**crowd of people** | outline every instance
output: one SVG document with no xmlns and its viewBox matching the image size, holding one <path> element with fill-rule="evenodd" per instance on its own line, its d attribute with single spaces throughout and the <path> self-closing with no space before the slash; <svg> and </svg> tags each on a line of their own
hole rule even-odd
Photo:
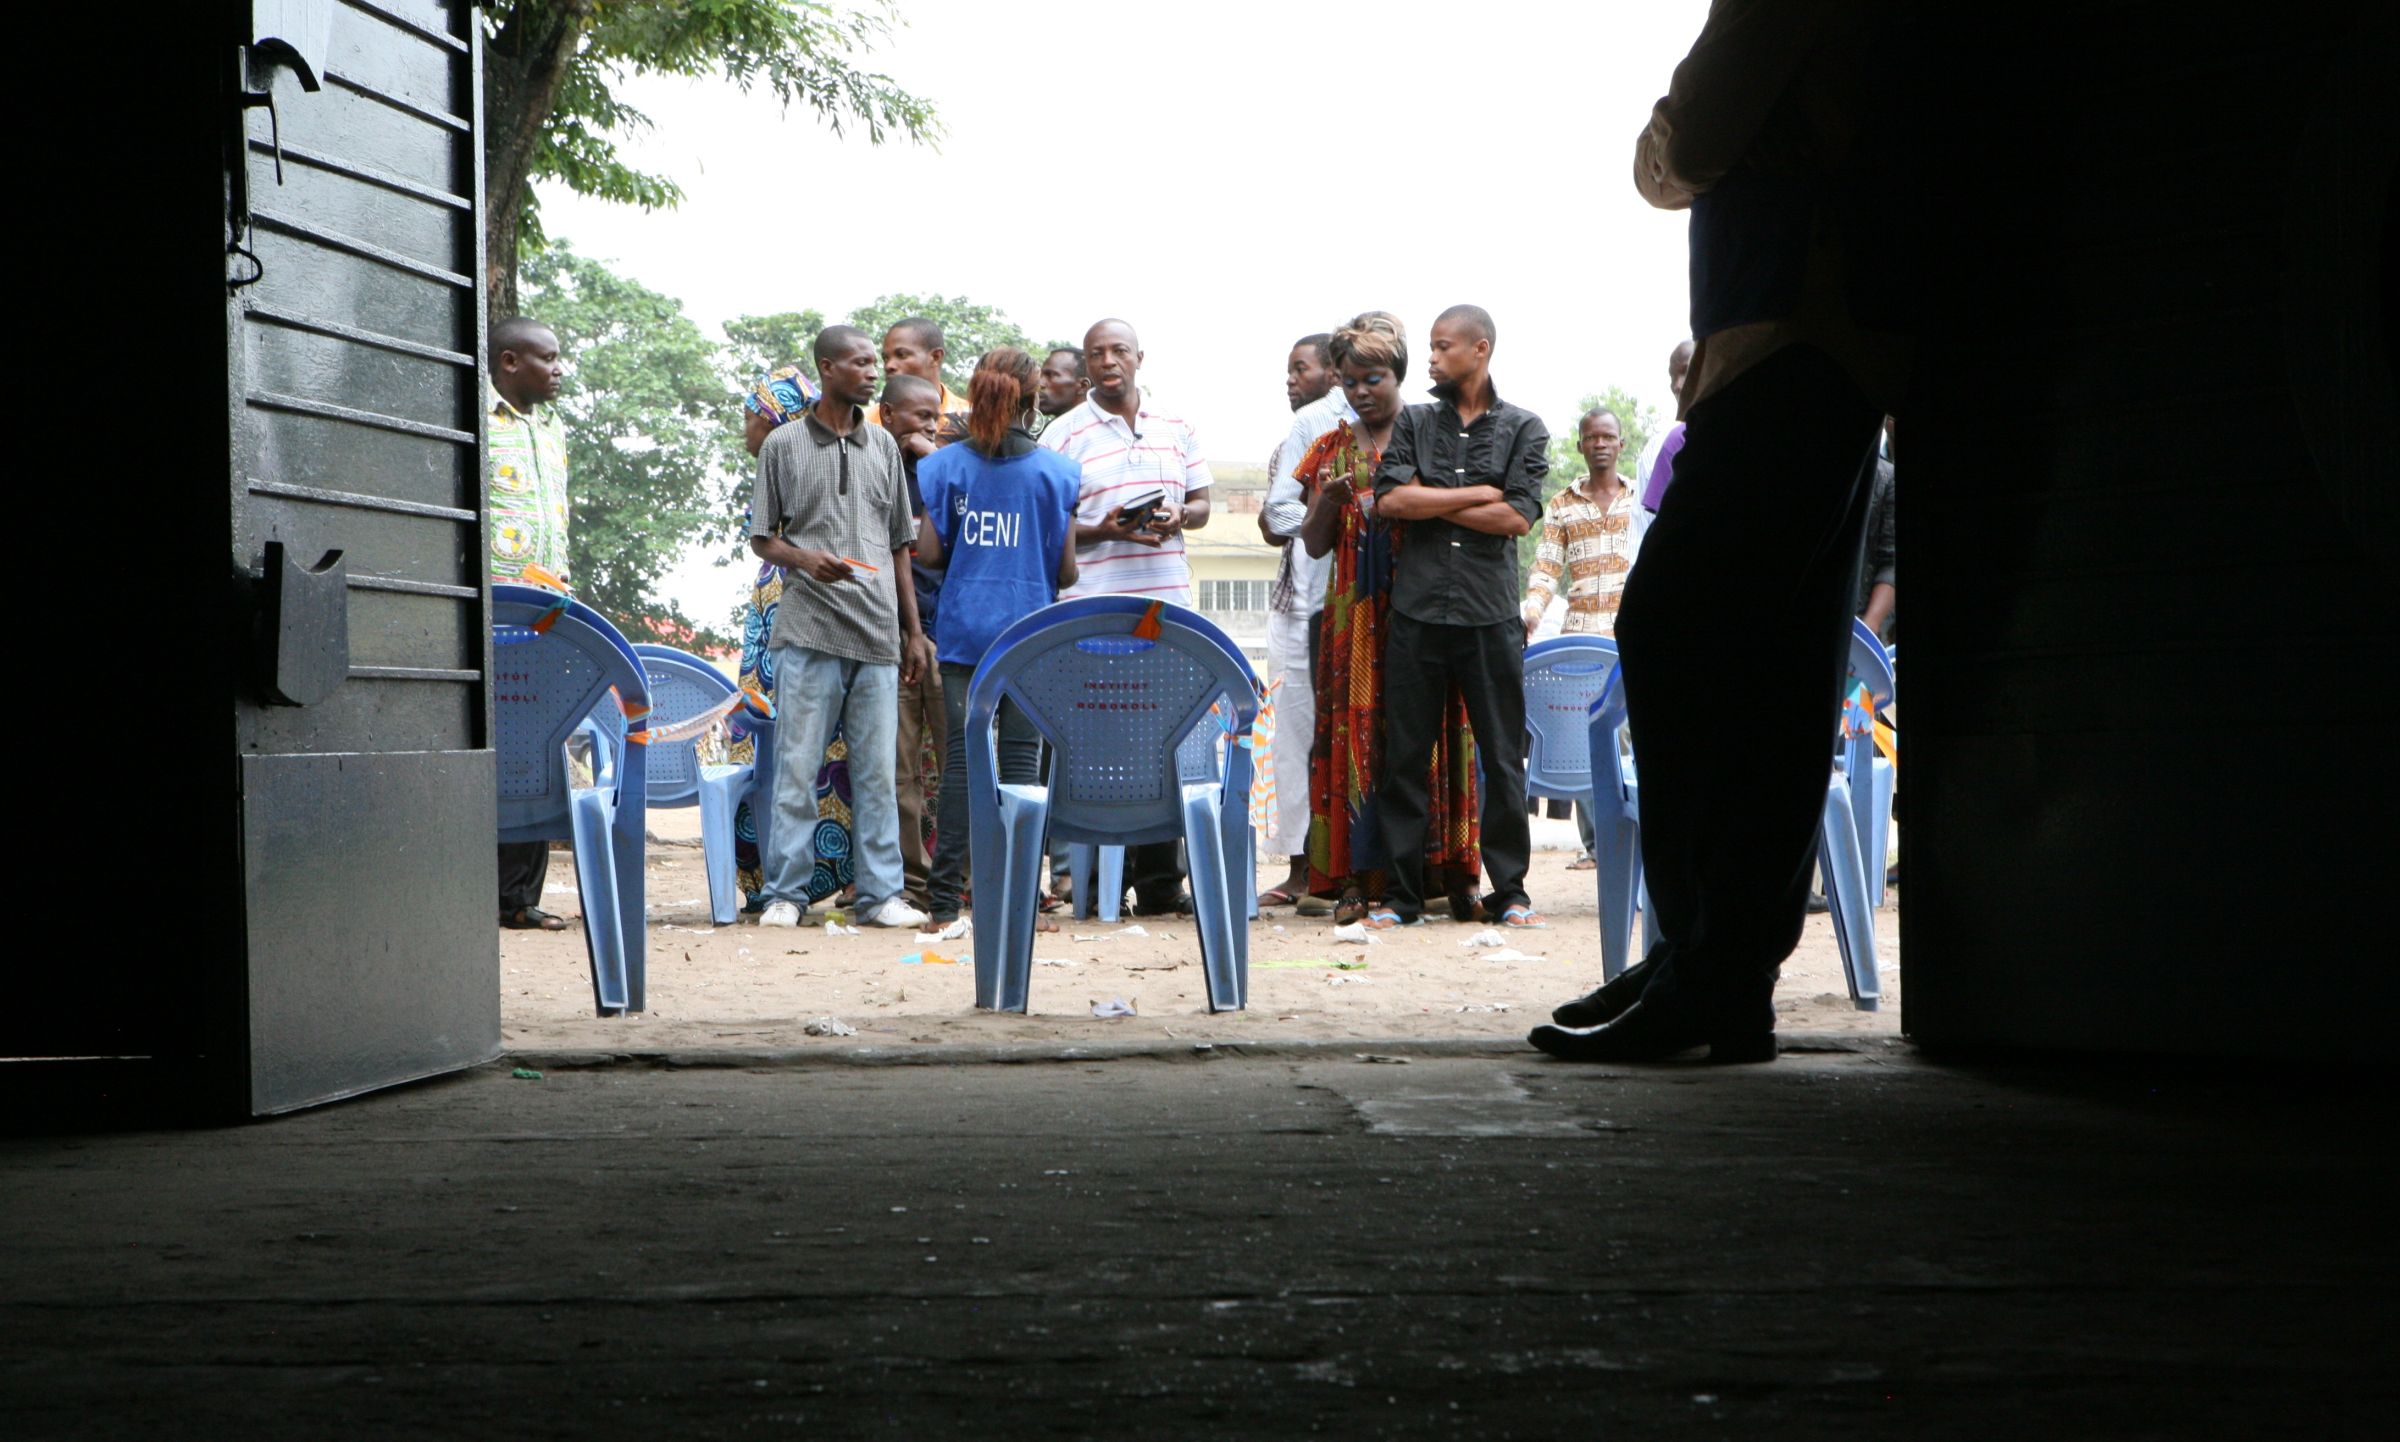
<svg viewBox="0 0 2400 1442">
<path fill-rule="evenodd" d="M 1552 492 L 1548 428 L 1493 384 L 1494 318 L 1473 304 L 1444 309 L 1415 344 L 1399 316 L 1372 309 L 1294 343 L 1283 367 L 1293 424 L 1273 454 L 1260 528 L 1283 552 L 1270 594 L 1275 800 L 1261 843 L 1289 869 L 1258 901 L 1377 930 L 1424 925 L 1429 903 L 1510 929 L 1545 926 L 1525 889 L 1531 846 L 1525 779 L 1524 649 L 1556 606 L 1566 632 L 1617 636 L 1644 793 L 1643 852 L 1655 943 L 1640 963 L 1535 1029 L 1533 1043 L 1566 1059 L 1638 1060 L 1706 1046 L 1719 1061 L 1772 1056 L 1774 971 L 1797 939 L 1850 616 L 1890 633 L 1893 611 L 1891 410 L 1906 352 L 1841 279 L 1840 230 L 1817 212 L 1841 187 L 1798 185 L 1778 164 L 1856 181 L 1836 160 L 1855 139 L 1857 13 L 1780 19 L 1788 34 L 1712 19 L 1637 145 L 1636 184 L 1654 205 L 1693 211 L 1694 334 L 1668 357 L 1681 418 L 1638 466 L 1625 465 L 1625 417 L 1597 408 L 1577 420 L 1585 476 Z M 1042 359 L 1005 346 L 977 358 L 964 398 L 944 386 L 945 336 L 921 316 L 875 336 L 842 324 L 819 333 L 812 360 L 758 376 L 745 401 L 748 446 L 758 462 L 746 532 L 759 565 L 744 633 L 741 680 L 775 699 L 773 816 L 743 873 L 762 926 L 798 926 L 814 903 L 846 893 L 854 922 L 869 927 L 942 927 L 968 904 L 964 710 L 969 677 L 1003 627 L 1063 596 L 1128 595 L 1192 605 L 1185 533 L 1210 523 L 1212 476 L 1191 420 L 1145 394 L 1136 328 L 1111 317 Z M 544 403 L 558 391 L 558 338 L 521 318 L 491 335 L 493 575 L 564 566 L 565 449 Z M 1751 164 L 1761 69 L 1771 61 L 1797 109 L 1785 122 L 1840 138 Z M 1134 846 L 1129 867 L 1137 916 L 1189 910 L 1178 844 Z M 502 924 L 541 927 L 539 858 L 502 848 Z M 1043 747 L 1028 722 L 1003 708 L 997 749 L 1003 780 L 1034 779 Z M 1402 404 L 1414 360 L 1433 399 Z M 1530 574 L 1520 576 L 1517 540 L 1539 528 Z M 1047 906 L 1069 890 L 1060 856 Z"/>
</svg>

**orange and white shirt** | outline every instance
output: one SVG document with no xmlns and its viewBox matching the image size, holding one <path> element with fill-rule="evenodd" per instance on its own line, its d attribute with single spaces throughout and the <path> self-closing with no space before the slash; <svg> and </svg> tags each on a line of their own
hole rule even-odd
<svg viewBox="0 0 2400 1442">
<path fill-rule="evenodd" d="M 1605 506 L 1584 491 L 1588 477 L 1561 490 L 1549 502 L 1522 609 L 1527 618 L 1538 619 L 1564 584 L 1567 607 L 1562 633 L 1612 635 L 1626 577 L 1638 552 L 1640 532 L 1635 523 L 1639 508 L 1632 486 L 1621 481 L 1613 499 Z"/>
</svg>

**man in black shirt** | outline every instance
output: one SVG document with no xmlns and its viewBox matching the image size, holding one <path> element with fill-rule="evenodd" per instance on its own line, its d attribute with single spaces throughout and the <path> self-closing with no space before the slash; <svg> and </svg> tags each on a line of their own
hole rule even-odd
<svg viewBox="0 0 2400 1442">
<path fill-rule="evenodd" d="M 1482 766 L 1481 849 L 1491 891 L 1484 906 L 1510 926 L 1540 925 L 1524 890 L 1530 847 L 1524 776 L 1525 713 L 1516 542 L 1540 517 L 1549 439 L 1540 419 L 1498 397 L 1487 372 L 1495 327 L 1482 308 L 1463 305 L 1445 310 L 1432 327 L 1428 371 L 1436 401 L 1409 407 L 1401 416 L 1375 475 L 1376 514 L 1398 533 L 1384 656 L 1385 744 L 1377 811 L 1390 865 L 1383 924 L 1415 924 L 1421 917 L 1429 768 L 1450 685 L 1461 688 Z"/>
</svg>

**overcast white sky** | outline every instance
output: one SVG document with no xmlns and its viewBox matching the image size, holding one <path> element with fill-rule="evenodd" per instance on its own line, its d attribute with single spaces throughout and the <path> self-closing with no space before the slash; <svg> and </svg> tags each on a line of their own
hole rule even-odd
<svg viewBox="0 0 2400 1442">
<path fill-rule="evenodd" d="M 946 130 L 937 147 L 837 139 L 812 118 L 720 81 L 636 81 L 624 94 L 657 122 L 627 157 L 682 184 L 682 206 L 653 214 L 543 189 L 549 231 L 671 296 L 712 333 L 730 315 L 816 307 L 833 319 L 885 292 L 943 293 L 999 306 L 1036 339 L 1078 338 L 1093 319 L 1118 314 L 1137 326 L 1147 355 L 1141 385 L 1192 419 L 1211 458 L 1262 463 L 1288 422 L 1280 374 L 1291 341 L 1372 307 L 1402 315 L 1413 343 L 1411 393 L 1419 391 L 1423 334 L 1440 308 L 1462 301 L 1486 306 L 1499 327 L 1493 374 L 1503 394 L 1567 428 L 1579 396 L 1617 384 L 1666 409 L 1665 355 L 1686 330 L 1685 218 L 1646 207 L 1629 183 L 1631 143 L 1705 16 L 1706 0 L 1321 4 L 1236 0 L 1199 4 L 902 0 L 907 25 L 869 63 L 935 103 Z M 726 606 L 727 571 L 687 565 L 671 589 L 693 615 L 714 620 Z"/>
</svg>

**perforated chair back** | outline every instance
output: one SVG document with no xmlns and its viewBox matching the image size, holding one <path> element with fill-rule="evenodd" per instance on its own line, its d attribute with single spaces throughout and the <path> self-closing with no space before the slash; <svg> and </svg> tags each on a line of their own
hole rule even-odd
<svg viewBox="0 0 2400 1442">
<path fill-rule="evenodd" d="M 1616 644 L 1611 638 L 1581 635 L 1554 638 L 1533 644 L 1523 653 L 1528 737 L 1526 780 L 1528 795 L 1557 799 L 1586 800 L 1594 782 L 1589 737 L 1590 711 L 1619 659 Z"/>
<path fill-rule="evenodd" d="M 502 582 L 492 587 L 494 723 L 500 833 L 504 840 L 564 839 L 571 787 L 563 742 L 589 717 L 606 722 L 598 732 L 616 751 L 629 729 L 646 730 L 650 703 L 648 680 L 637 655 L 613 625 L 581 603 L 570 600 L 543 632 L 531 629 L 560 600 L 552 591 Z"/>
<path fill-rule="evenodd" d="M 1198 614 L 1173 605 L 1163 608 L 1160 637 L 1150 641 L 1127 635 L 1127 615 L 1139 616 L 1151 604 L 1135 597 L 1087 597 L 1048 606 L 1004 630 L 976 672 L 969 700 L 971 737 L 982 696 L 995 708 L 1002 694 L 1015 703 L 1054 751 L 1049 822 L 1053 840 L 1129 846 L 1182 835 L 1180 783 L 1224 779 L 1236 750 L 1246 771 L 1247 750 L 1219 745 L 1224 736 L 1246 734 L 1258 709 L 1255 679 L 1235 646 Z"/>
<path fill-rule="evenodd" d="M 676 725 L 717 705 L 736 692 L 733 683 L 704 658 L 676 648 L 653 644 L 637 644 L 633 648 L 645 671 L 651 689 L 651 726 L 655 729 Z M 647 796 L 650 807 L 687 808 L 699 804 L 701 777 L 700 736 L 669 743 L 652 742 L 649 758 Z"/>
</svg>

